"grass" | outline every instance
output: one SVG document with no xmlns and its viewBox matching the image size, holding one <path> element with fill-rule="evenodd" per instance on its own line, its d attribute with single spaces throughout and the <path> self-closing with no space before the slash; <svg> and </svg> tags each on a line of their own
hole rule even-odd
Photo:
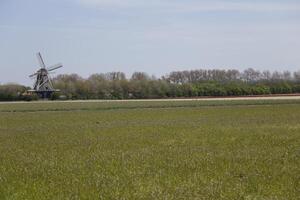
<svg viewBox="0 0 300 200">
<path fill-rule="evenodd" d="M 300 199 L 300 102 L 296 100 L 257 101 L 157 102 L 57 103 L 0 104 L 0 199 L 273 199 Z"/>
</svg>

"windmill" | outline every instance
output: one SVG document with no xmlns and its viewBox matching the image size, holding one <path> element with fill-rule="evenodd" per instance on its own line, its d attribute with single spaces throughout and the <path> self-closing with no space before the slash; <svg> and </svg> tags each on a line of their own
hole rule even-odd
<svg viewBox="0 0 300 200">
<path fill-rule="evenodd" d="M 39 62 L 40 68 L 38 71 L 28 77 L 33 78 L 35 78 L 35 82 L 33 88 L 33 90 L 29 90 L 29 92 L 34 92 L 38 94 L 38 96 L 42 97 L 43 98 L 48 98 L 50 97 L 52 93 L 59 91 L 60 90 L 54 89 L 54 88 L 49 75 L 49 72 L 51 72 L 57 69 L 62 67 L 62 64 L 60 63 L 47 68 L 46 67 L 44 62 L 40 53 L 37 53 L 37 57 Z"/>
</svg>

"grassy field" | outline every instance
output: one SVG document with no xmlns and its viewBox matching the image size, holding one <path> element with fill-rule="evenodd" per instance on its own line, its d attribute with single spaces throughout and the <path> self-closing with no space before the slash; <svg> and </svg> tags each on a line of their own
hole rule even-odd
<svg viewBox="0 0 300 200">
<path fill-rule="evenodd" d="M 224 101 L 158 102 L 55 103 L 0 104 L 0 199 L 246 199 L 300 199 L 300 100 L 263 100 L 261 101 Z"/>
</svg>

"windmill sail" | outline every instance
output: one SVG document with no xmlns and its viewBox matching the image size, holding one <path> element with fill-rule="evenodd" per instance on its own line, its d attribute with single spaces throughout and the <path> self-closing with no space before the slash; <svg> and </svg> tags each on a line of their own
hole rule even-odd
<svg viewBox="0 0 300 200">
<path fill-rule="evenodd" d="M 60 63 L 57 64 L 52 66 L 48 68 L 47 69 L 48 72 L 51 71 L 55 70 L 62 67 L 62 64 Z"/>
<path fill-rule="evenodd" d="M 41 52 L 37 53 L 37 56 L 39 64 L 41 68 L 45 68 L 45 65 L 41 55 L 40 53 Z"/>
<path fill-rule="evenodd" d="M 39 73 L 33 73 L 35 74 L 31 74 L 29 77 L 31 78 L 37 75 Z"/>
</svg>

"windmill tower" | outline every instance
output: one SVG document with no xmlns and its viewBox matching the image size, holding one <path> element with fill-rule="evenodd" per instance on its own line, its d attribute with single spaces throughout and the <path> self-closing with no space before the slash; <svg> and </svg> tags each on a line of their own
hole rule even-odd
<svg viewBox="0 0 300 200">
<path fill-rule="evenodd" d="M 29 90 L 29 92 L 34 92 L 38 94 L 41 98 L 48 98 L 50 97 L 52 93 L 59 91 L 60 90 L 54 89 L 54 88 L 50 78 L 49 73 L 50 72 L 62 67 L 62 64 L 60 63 L 47 68 L 46 67 L 44 62 L 40 53 L 37 53 L 37 57 L 39 62 L 40 68 L 38 71 L 28 77 L 33 78 L 35 78 L 34 87 L 33 85 L 33 90 Z"/>
</svg>

